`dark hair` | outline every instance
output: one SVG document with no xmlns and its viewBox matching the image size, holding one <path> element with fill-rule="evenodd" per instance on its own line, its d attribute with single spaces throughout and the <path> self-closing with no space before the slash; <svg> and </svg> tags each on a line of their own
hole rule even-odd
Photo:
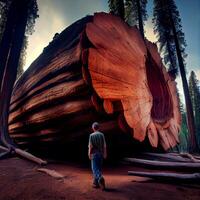
<svg viewBox="0 0 200 200">
<path fill-rule="evenodd" d="M 92 125 L 92 129 L 94 130 L 98 130 L 99 128 L 99 123 L 98 122 L 94 122 Z"/>
</svg>

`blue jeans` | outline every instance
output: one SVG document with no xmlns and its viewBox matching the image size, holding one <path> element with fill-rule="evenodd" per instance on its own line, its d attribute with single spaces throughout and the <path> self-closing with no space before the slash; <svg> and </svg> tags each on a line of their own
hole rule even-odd
<svg viewBox="0 0 200 200">
<path fill-rule="evenodd" d="M 102 169 L 103 157 L 102 153 L 95 153 L 93 154 L 92 155 L 91 164 L 93 175 L 94 180 L 94 184 L 98 185 L 98 182 L 99 180 L 102 176 Z"/>
</svg>

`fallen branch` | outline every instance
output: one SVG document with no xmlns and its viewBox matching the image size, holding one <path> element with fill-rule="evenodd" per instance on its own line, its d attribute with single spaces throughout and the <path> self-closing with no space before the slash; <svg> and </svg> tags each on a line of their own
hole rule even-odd
<svg viewBox="0 0 200 200">
<path fill-rule="evenodd" d="M 0 159 L 2 159 L 6 157 L 10 154 L 10 151 L 6 151 L 1 153 L 0 154 Z"/>
<path fill-rule="evenodd" d="M 57 179 L 61 179 L 65 178 L 65 176 L 59 173 L 54 170 L 52 170 L 44 168 L 38 168 L 37 171 L 46 173 L 47 174 Z"/>
<path fill-rule="evenodd" d="M 191 157 L 191 156 L 199 161 L 200 160 L 200 156 L 197 155 L 193 155 L 188 153 L 175 153 L 173 152 L 168 154 L 173 155 L 185 157 L 189 157 L 187 156 Z"/>
<path fill-rule="evenodd" d="M 9 148 L 2 146 L 0 146 L 0 150 L 4 151 L 4 152 L 0 154 L 0 159 L 5 157 L 6 156 L 16 153 L 18 155 L 24 158 L 34 162 L 40 165 L 46 165 L 47 163 L 47 161 L 45 161 L 25 151 L 18 148 L 13 147 L 15 146 L 10 146 Z"/>
<path fill-rule="evenodd" d="M 21 156 L 22 157 L 34 162 L 35 162 L 40 165 L 46 165 L 47 163 L 47 161 L 45 161 L 29 153 L 18 148 L 14 148 L 14 150 L 16 154 Z"/>
<path fill-rule="evenodd" d="M 163 168 L 173 169 L 188 170 L 194 169 L 196 170 L 200 170 L 200 163 L 191 163 L 175 162 L 166 162 L 147 160 L 143 159 L 131 158 L 125 158 L 124 160 L 130 163 L 138 164 L 142 165 L 146 167 Z"/>
<path fill-rule="evenodd" d="M 0 145 L 0 150 L 7 151 L 8 151 L 8 148 L 5 147 Z"/>
<path fill-rule="evenodd" d="M 139 176 L 143 177 L 154 178 L 164 180 L 174 180 L 191 181 L 200 181 L 200 173 L 184 174 L 173 173 L 159 172 L 140 172 L 132 171 L 128 171 L 128 175 Z"/>
</svg>

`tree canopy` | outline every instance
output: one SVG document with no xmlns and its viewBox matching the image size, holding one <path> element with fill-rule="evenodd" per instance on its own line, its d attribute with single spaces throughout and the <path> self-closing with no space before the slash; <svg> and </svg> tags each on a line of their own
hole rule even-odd
<svg viewBox="0 0 200 200">
<path fill-rule="evenodd" d="M 154 32 L 156 35 L 158 40 L 157 41 L 159 45 L 159 50 L 163 57 L 164 62 L 168 68 L 169 71 L 175 75 L 179 74 L 178 73 L 178 68 L 176 52 L 175 40 L 175 36 L 173 32 L 173 27 L 171 19 L 172 19 L 176 30 L 176 35 L 178 39 L 180 49 L 183 60 L 184 62 L 187 55 L 185 52 L 186 43 L 184 35 L 182 28 L 180 15 L 174 0 L 154 0 L 153 22 L 154 24 Z"/>
<path fill-rule="evenodd" d="M 122 0 L 108 0 L 108 4 L 110 13 L 120 17 L 124 20 L 124 12 L 125 14 L 124 7 L 124 1 Z"/>
<path fill-rule="evenodd" d="M 125 0 L 125 19 L 127 23 L 131 26 L 135 26 L 136 25 L 139 29 L 139 19 L 138 6 L 137 2 L 138 0 Z M 147 14 L 146 8 L 147 2 L 147 0 L 139 0 L 140 6 L 141 13 L 142 17 L 143 24 L 144 26 L 144 23 L 147 19 L 148 15 Z"/>
<path fill-rule="evenodd" d="M 20 76 L 23 72 L 23 68 L 25 63 L 26 57 L 26 51 L 28 44 L 28 36 L 32 34 L 34 31 L 35 20 L 39 17 L 38 14 L 38 8 L 37 1 L 35 0 L 30 0 L 29 4 L 28 5 L 28 18 L 27 22 L 26 31 L 25 35 L 21 52 L 20 57 L 18 68 L 18 75 L 16 76 Z M 2 37 L 5 27 L 6 24 L 8 11 L 13 0 L 3 0 L 5 1 L 0 1 L 0 43 L 2 38 Z"/>
</svg>

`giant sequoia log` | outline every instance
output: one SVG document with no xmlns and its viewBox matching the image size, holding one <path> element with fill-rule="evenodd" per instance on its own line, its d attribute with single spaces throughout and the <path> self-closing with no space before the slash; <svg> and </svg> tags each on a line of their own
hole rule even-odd
<svg viewBox="0 0 200 200">
<path fill-rule="evenodd" d="M 14 88 L 10 105 L 9 126 L 9 131 L 12 138 L 20 145 L 40 147 L 44 145 L 53 144 L 57 145 L 70 143 L 73 141 L 80 141 L 84 135 L 87 139 L 92 122 L 97 120 L 102 124 L 102 128 L 110 142 L 111 146 L 117 140 L 123 147 L 124 137 L 131 141 L 133 137 L 141 142 L 147 137 L 154 148 L 160 145 L 166 150 L 176 145 L 179 141 L 178 135 L 181 121 L 175 83 L 170 77 L 162 63 L 155 44 L 143 39 L 138 30 L 130 27 L 119 18 L 110 14 L 102 13 L 98 13 L 93 16 L 88 16 L 76 22 L 66 29 L 46 47 L 41 55 L 34 61 L 30 67 L 17 82 Z"/>
</svg>

